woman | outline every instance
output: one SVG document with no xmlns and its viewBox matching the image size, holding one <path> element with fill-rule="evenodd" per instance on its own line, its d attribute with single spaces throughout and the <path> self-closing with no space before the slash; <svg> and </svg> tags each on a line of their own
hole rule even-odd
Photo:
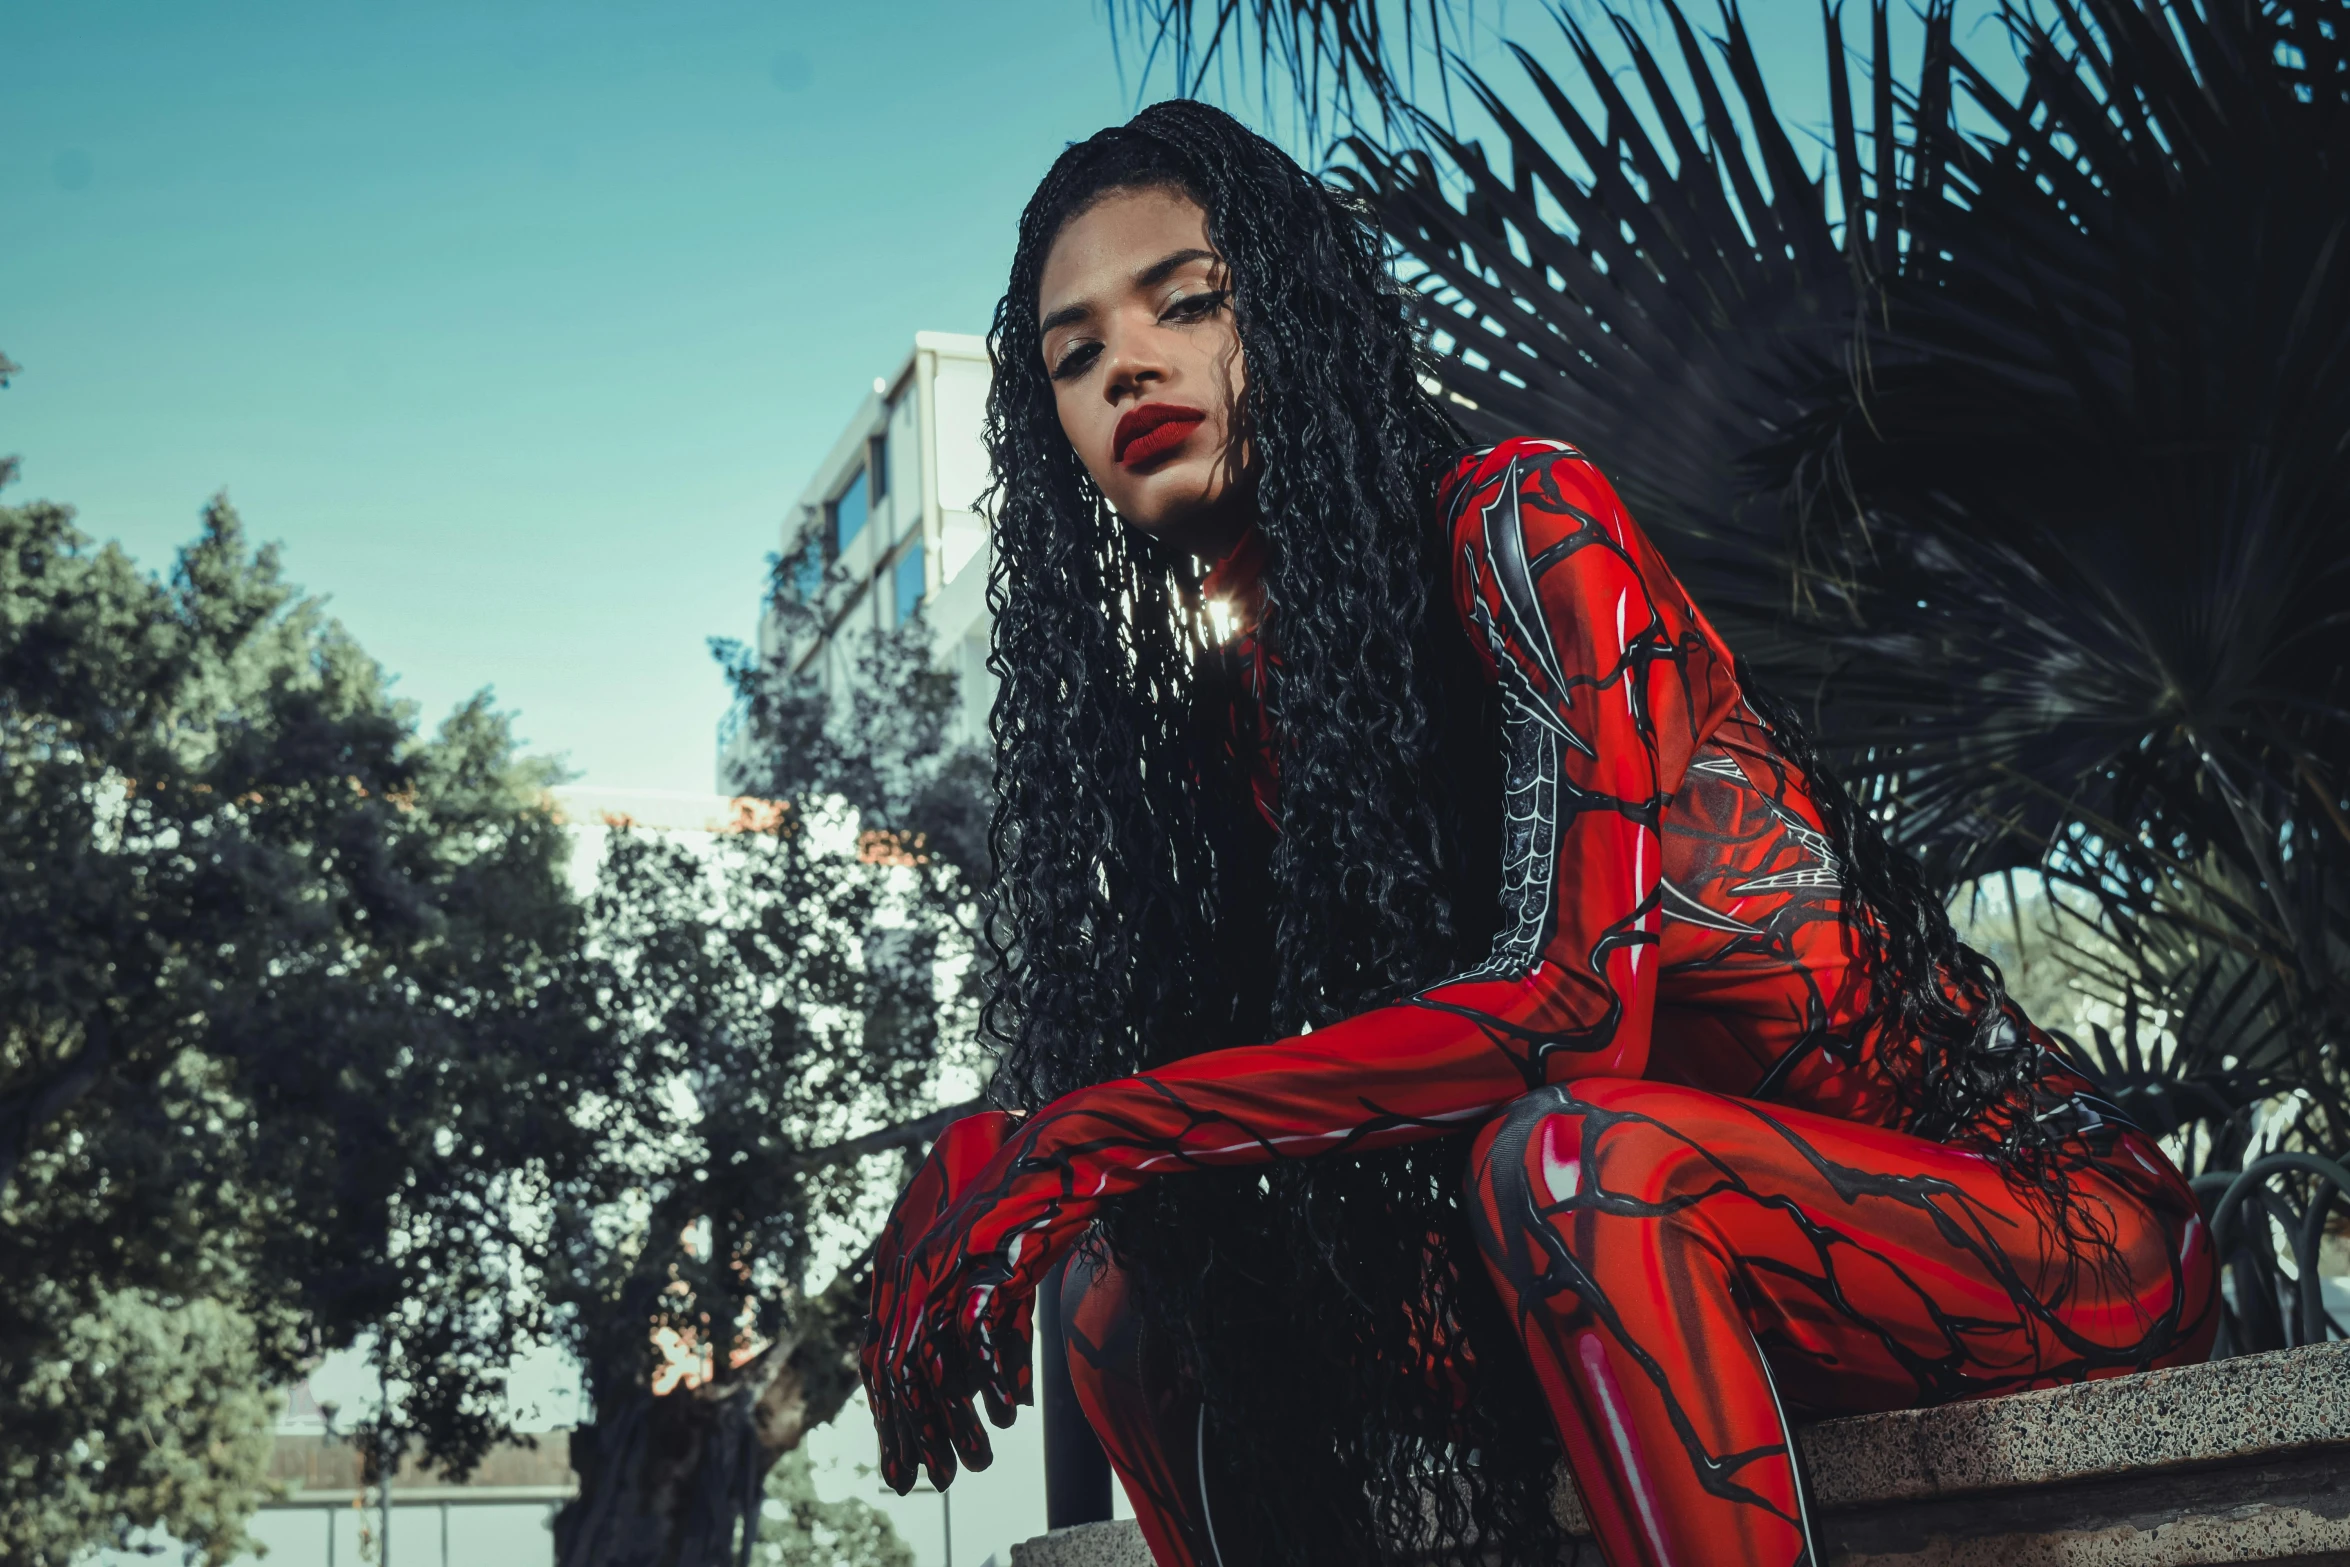
<svg viewBox="0 0 2350 1567">
<path fill-rule="evenodd" d="M 877 1256 L 864 1373 L 893 1485 L 988 1461 L 973 1397 L 1002 1425 L 1025 1396 L 1031 1294 L 1064 1255 L 1072 1374 L 1160 1563 L 1556 1560 L 1549 1488 L 1561 1448 L 1610 1564 L 1812 1562 L 1787 1417 L 1945 1401 L 2198 1359 L 2213 1333 L 2212 1265 L 2186 1186 L 2149 1137 L 2115 1118 L 1953 934 L 1941 905 L 1824 773 L 1793 716 L 1758 693 L 1591 463 L 1557 440 L 1516 440 L 1461 456 L 1369 227 L 1275 148 L 1204 105 L 1168 102 L 1065 152 L 1028 206 L 994 336 L 999 907 L 995 1010 L 1006 1111 L 951 1128 L 894 1211 Z"/>
</svg>

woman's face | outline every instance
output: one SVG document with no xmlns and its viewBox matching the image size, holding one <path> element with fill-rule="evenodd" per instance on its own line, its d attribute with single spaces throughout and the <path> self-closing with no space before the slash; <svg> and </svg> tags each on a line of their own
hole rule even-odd
<svg viewBox="0 0 2350 1567">
<path fill-rule="evenodd" d="M 1225 555 L 1244 532 L 1253 504 L 1248 443 L 1232 439 L 1244 375 L 1225 267 L 1209 241 L 1205 210 L 1181 192 L 1155 188 L 1112 192 L 1070 221 L 1054 240 L 1042 270 L 1038 303 L 1043 355 L 1064 433 L 1092 478 L 1125 524 L 1208 560 Z"/>
</svg>

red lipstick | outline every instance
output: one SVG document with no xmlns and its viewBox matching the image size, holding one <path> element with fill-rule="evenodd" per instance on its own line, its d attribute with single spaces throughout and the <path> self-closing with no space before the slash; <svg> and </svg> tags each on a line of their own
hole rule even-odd
<svg viewBox="0 0 2350 1567">
<path fill-rule="evenodd" d="M 1129 410 L 1119 421 L 1114 434 L 1114 458 L 1123 466 L 1137 466 L 1172 452 L 1184 442 L 1205 417 L 1204 411 L 1166 403 L 1149 403 Z"/>
</svg>

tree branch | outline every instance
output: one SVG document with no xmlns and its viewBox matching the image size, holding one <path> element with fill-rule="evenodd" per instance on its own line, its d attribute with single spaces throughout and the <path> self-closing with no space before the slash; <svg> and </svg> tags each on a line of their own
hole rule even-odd
<svg viewBox="0 0 2350 1567">
<path fill-rule="evenodd" d="M 790 1163 L 795 1170 L 817 1169 L 857 1159 L 870 1154 L 931 1141 L 952 1122 L 987 1109 L 986 1100 L 975 1098 L 903 1123 L 792 1156 Z"/>
</svg>

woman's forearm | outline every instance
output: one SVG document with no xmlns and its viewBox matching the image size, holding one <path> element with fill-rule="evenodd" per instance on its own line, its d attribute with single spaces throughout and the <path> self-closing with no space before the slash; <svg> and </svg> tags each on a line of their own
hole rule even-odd
<svg viewBox="0 0 2350 1567">
<path fill-rule="evenodd" d="M 1001 1281 L 1032 1282 L 1105 1201 L 1159 1177 L 1191 1171 L 1376 1149 L 1447 1133 L 1475 1123 L 1543 1079 L 1541 1057 L 1432 997 L 1375 1010 L 1300 1037 L 1201 1054 L 1144 1074 L 1083 1088 L 1041 1109 L 1014 1133 L 957 1204 L 965 1256 Z"/>
</svg>

